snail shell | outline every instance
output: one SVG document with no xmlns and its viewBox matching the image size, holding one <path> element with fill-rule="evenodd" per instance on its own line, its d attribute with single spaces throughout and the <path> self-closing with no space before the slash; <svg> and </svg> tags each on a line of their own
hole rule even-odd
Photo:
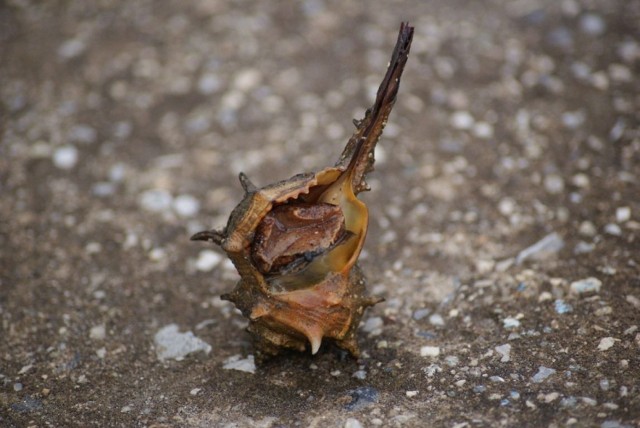
<svg viewBox="0 0 640 428">
<path fill-rule="evenodd" d="M 368 208 L 355 195 L 369 189 L 364 176 L 373 169 L 374 149 L 394 104 L 413 36 L 413 27 L 402 23 L 387 72 L 379 88 L 375 102 L 361 121 L 353 120 L 356 128 L 336 165 L 316 172 L 299 174 L 284 180 L 258 189 L 242 172 L 239 178 L 245 193 L 244 198 L 232 212 L 225 228 L 197 233 L 190 239 L 209 241 L 221 246 L 236 267 L 241 278 L 233 291 L 221 297 L 233 302 L 250 321 L 248 329 L 255 337 L 259 355 L 276 355 L 282 348 L 303 351 L 309 346 L 314 355 L 318 350 L 324 338 L 330 339 L 356 357 L 359 353 L 355 332 L 365 309 L 383 299 L 367 296 L 363 274 L 356 263 L 366 237 L 368 222 Z"/>
</svg>

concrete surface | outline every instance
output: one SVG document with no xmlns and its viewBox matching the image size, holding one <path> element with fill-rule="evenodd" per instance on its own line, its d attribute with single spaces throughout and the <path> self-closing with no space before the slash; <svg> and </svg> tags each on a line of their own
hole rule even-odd
<svg viewBox="0 0 640 428">
<path fill-rule="evenodd" d="M 0 426 L 137 426 L 318 427 L 637 426 L 640 420 L 640 0 L 361 2 L 321 1 L 11 1 L 0 4 Z M 237 275 L 216 249 L 188 241 L 190 233 L 223 224 L 242 194 L 236 176 L 241 169 L 260 185 L 333 163 L 382 79 L 400 21 L 409 19 L 417 30 L 399 98 L 382 142 L 368 195 L 372 221 L 362 261 L 372 292 L 387 299 L 366 314 L 359 336 L 364 354 L 358 362 L 326 344 L 317 356 L 290 354 L 256 367 L 244 319 L 217 296 L 233 287 Z"/>
</svg>

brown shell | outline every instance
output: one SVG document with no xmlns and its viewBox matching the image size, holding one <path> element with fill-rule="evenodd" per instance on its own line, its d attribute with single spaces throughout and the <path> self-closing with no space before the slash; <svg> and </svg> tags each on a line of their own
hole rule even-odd
<svg viewBox="0 0 640 428">
<path fill-rule="evenodd" d="M 241 173 L 240 181 L 245 191 L 245 197 L 232 212 L 227 225 L 222 231 L 211 230 L 198 233 L 191 239 L 211 241 L 221 246 L 236 267 L 241 277 L 234 291 L 221 297 L 233 302 L 250 321 L 248 329 L 256 338 L 259 355 L 276 354 L 282 348 L 304 351 L 308 343 L 313 354 L 317 352 L 324 338 L 330 339 L 356 357 L 359 352 L 356 340 L 356 330 L 365 309 L 383 299 L 367 296 L 363 274 L 356 263 L 366 236 L 368 221 L 368 207 L 355 196 L 361 191 L 368 190 L 364 175 L 373 169 L 373 152 L 395 101 L 402 73 L 407 60 L 414 28 L 403 22 L 386 75 L 378 91 L 375 103 L 362 120 L 353 122 L 357 128 L 335 166 L 313 173 L 304 173 L 258 189 Z M 285 218 L 276 233 L 271 234 L 278 217 Z M 288 218 L 299 213 L 302 208 L 308 209 L 301 220 Z M 287 229 L 285 224 L 299 222 L 302 226 Z M 309 249 L 300 243 L 310 243 Z M 276 211 L 291 211 L 280 214 Z"/>
</svg>

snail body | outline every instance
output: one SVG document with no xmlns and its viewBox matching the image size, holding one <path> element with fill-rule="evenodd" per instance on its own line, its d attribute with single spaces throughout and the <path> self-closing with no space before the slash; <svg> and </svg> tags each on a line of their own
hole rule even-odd
<svg viewBox="0 0 640 428">
<path fill-rule="evenodd" d="M 407 60 L 414 29 L 403 22 L 386 75 L 379 89 L 375 103 L 362 120 L 354 122 L 356 129 L 335 166 L 325 168 L 317 172 L 298 174 L 286 180 L 258 188 L 241 172 L 240 182 L 244 190 L 244 198 L 232 212 L 224 229 L 199 232 L 191 239 L 209 241 L 221 246 L 236 267 L 241 278 L 233 291 L 221 297 L 233 302 L 249 320 L 248 330 L 254 335 L 260 355 L 275 355 L 282 349 L 304 351 L 308 346 L 315 355 L 323 340 L 328 338 L 356 357 L 359 353 L 356 337 L 356 330 L 365 309 L 382 300 L 367 295 L 363 275 L 356 263 L 367 233 L 368 209 L 356 194 L 368 188 L 364 177 L 373 167 L 373 152 L 395 100 L 404 66 Z"/>
</svg>

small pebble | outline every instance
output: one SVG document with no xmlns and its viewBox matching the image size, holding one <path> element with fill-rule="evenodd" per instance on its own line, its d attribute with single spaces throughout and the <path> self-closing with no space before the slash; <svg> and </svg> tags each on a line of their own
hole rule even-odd
<svg viewBox="0 0 640 428">
<path fill-rule="evenodd" d="M 161 262 L 166 259 L 167 255 L 167 251 L 165 249 L 157 247 L 158 248 L 153 248 L 149 253 L 149 259 L 152 261 L 157 262 Z"/>
<path fill-rule="evenodd" d="M 361 428 L 363 427 L 359 420 L 358 420 L 354 418 L 348 418 L 345 423 L 344 426 L 344 428 Z"/>
<path fill-rule="evenodd" d="M 605 32 L 606 28 L 605 22 L 601 16 L 592 13 L 588 13 L 583 16 L 580 20 L 580 27 L 581 31 L 589 35 L 593 36 L 597 36 L 601 35 Z"/>
<path fill-rule="evenodd" d="M 189 354 L 200 351 L 204 351 L 207 355 L 212 349 L 210 345 L 197 337 L 192 332 L 180 333 L 178 324 L 169 324 L 158 331 L 154 337 L 154 343 L 156 347 L 157 356 L 159 360 L 174 359 L 179 361 Z"/>
<path fill-rule="evenodd" d="M 574 130 L 580 127 L 586 121 L 586 116 L 584 112 L 580 110 L 576 111 L 563 113 L 561 117 L 563 123 L 565 127 L 569 129 Z"/>
<path fill-rule="evenodd" d="M 595 248 L 595 244 L 586 242 L 584 241 L 579 241 L 574 248 L 574 254 L 578 255 L 579 254 L 584 254 L 592 252 Z"/>
<path fill-rule="evenodd" d="M 226 359 L 223 365 L 223 369 L 232 370 L 236 370 L 254 374 L 256 370 L 254 356 L 249 354 L 247 358 L 242 359 L 241 355 L 235 355 Z"/>
<path fill-rule="evenodd" d="M 560 394 L 557 392 L 550 392 L 552 393 L 544 394 L 542 396 L 542 401 L 544 401 L 546 403 L 550 403 L 554 401 L 559 398 Z"/>
<path fill-rule="evenodd" d="M 95 326 L 90 329 L 90 338 L 94 340 L 104 340 L 106 336 L 106 329 L 104 324 L 100 324 L 100 325 Z"/>
<path fill-rule="evenodd" d="M 486 122 L 478 122 L 473 125 L 473 135 L 477 137 L 477 138 L 486 139 L 492 138 L 494 133 L 492 125 Z"/>
<path fill-rule="evenodd" d="M 100 359 L 104 359 L 106 356 L 107 352 L 106 348 L 103 347 L 97 350 L 96 351 L 96 356 Z"/>
<path fill-rule="evenodd" d="M 168 191 L 161 189 L 151 189 L 141 193 L 138 200 L 141 206 L 145 209 L 149 211 L 159 213 L 163 212 L 167 210 L 171 207 L 173 201 L 173 197 Z"/>
<path fill-rule="evenodd" d="M 440 355 L 440 349 L 439 347 L 431 346 L 422 346 L 420 350 L 420 355 L 423 357 L 436 357 Z"/>
<path fill-rule="evenodd" d="M 65 170 L 69 170 L 73 168 L 77 164 L 78 158 L 78 151 L 76 147 L 71 145 L 66 145 L 56 149 L 53 153 L 53 163 L 57 168 Z"/>
<path fill-rule="evenodd" d="M 503 324 L 504 328 L 510 329 L 511 328 L 516 328 L 520 326 L 521 324 L 519 320 L 515 318 L 511 317 L 508 317 L 503 320 Z"/>
<path fill-rule="evenodd" d="M 595 226 L 592 222 L 588 221 L 585 221 L 580 224 L 579 229 L 578 231 L 580 235 L 587 237 L 592 237 L 596 235 L 597 234 L 597 230 Z"/>
<path fill-rule="evenodd" d="M 350 402 L 344 406 L 346 410 L 351 411 L 355 411 L 360 410 L 373 404 L 378 402 L 379 392 L 377 389 L 369 386 L 362 386 L 348 392 L 351 397 L 351 402 Z"/>
<path fill-rule="evenodd" d="M 100 197 L 105 197 L 110 196 L 114 194 L 116 189 L 115 185 L 111 182 L 97 182 L 92 187 L 92 192 L 95 196 Z"/>
<path fill-rule="evenodd" d="M 453 367 L 457 366 L 459 363 L 459 357 L 458 357 L 454 355 L 450 355 L 446 357 L 445 358 L 445 362 L 448 366 Z"/>
<path fill-rule="evenodd" d="M 256 69 L 243 69 L 235 74 L 234 85 L 236 88 L 244 92 L 245 92 L 255 87 L 261 82 L 262 76 L 260 72 Z"/>
<path fill-rule="evenodd" d="M 192 217 L 198 213 L 200 208 L 200 204 L 198 200 L 194 197 L 190 195 L 186 194 L 182 194 L 177 196 L 173 201 L 173 207 L 177 214 L 183 218 Z"/>
<path fill-rule="evenodd" d="M 81 124 L 72 127 L 69 133 L 69 140 L 76 142 L 88 144 L 93 143 L 97 140 L 97 131 L 90 126 Z"/>
<path fill-rule="evenodd" d="M 367 378 L 366 377 L 367 374 L 365 370 L 359 370 L 355 372 L 354 372 L 352 376 L 353 377 L 357 379 L 363 380 Z"/>
<path fill-rule="evenodd" d="M 564 247 L 565 243 L 562 237 L 558 233 L 554 232 L 547 235 L 532 245 L 521 251 L 516 257 L 516 263 L 520 264 L 528 259 L 533 259 L 538 260 L 547 258 L 559 252 Z"/>
<path fill-rule="evenodd" d="M 567 407 L 569 408 L 574 407 L 577 405 L 577 401 L 576 397 L 570 396 L 569 397 L 565 397 L 561 399 L 560 403 L 559 403 L 561 407 Z"/>
<path fill-rule="evenodd" d="M 384 324 L 384 323 L 381 317 L 373 317 L 368 319 L 367 320 L 362 328 L 364 332 L 370 333 L 375 332 L 375 331 L 380 329 Z"/>
<path fill-rule="evenodd" d="M 195 396 L 201 391 L 201 388 L 195 388 L 190 391 L 190 395 Z"/>
<path fill-rule="evenodd" d="M 57 51 L 58 54 L 61 59 L 70 59 L 75 57 L 81 54 L 85 51 L 86 47 L 85 43 L 78 39 L 69 39 L 60 45 Z"/>
<path fill-rule="evenodd" d="M 453 127 L 457 129 L 464 130 L 468 130 L 474 125 L 474 119 L 472 115 L 466 111 L 456 111 L 451 117 L 450 122 Z"/>
<path fill-rule="evenodd" d="M 573 307 L 572 306 L 561 299 L 557 299 L 554 303 L 554 307 L 556 312 L 559 314 L 564 314 L 569 313 L 573 311 Z"/>
<path fill-rule="evenodd" d="M 563 192 L 565 187 L 563 178 L 559 175 L 555 174 L 550 174 L 544 177 L 544 186 L 548 193 L 553 194 L 559 194 Z"/>
<path fill-rule="evenodd" d="M 535 383 L 540 383 L 547 379 L 550 376 L 556 373 L 555 369 L 542 366 L 541 365 L 538 369 L 537 373 L 531 378 L 531 381 Z"/>
<path fill-rule="evenodd" d="M 501 362 L 509 362 L 510 360 L 511 345 L 509 344 L 505 344 L 494 347 L 496 351 L 501 357 Z"/>
<path fill-rule="evenodd" d="M 33 368 L 33 364 L 30 364 L 23 366 L 18 373 L 18 375 L 21 375 L 26 373 Z"/>
<path fill-rule="evenodd" d="M 23 384 L 18 382 L 13 384 L 13 389 L 15 392 L 19 392 L 22 391 L 23 387 Z"/>
<path fill-rule="evenodd" d="M 438 314 L 434 314 L 430 316 L 429 319 L 430 324 L 434 325 L 435 326 L 444 326 L 445 324 L 444 320 L 442 316 Z"/>
<path fill-rule="evenodd" d="M 210 95 L 218 91 L 222 87 L 222 83 L 218 77 L 215 73 L 204 73 L 200 78 L 197 85 L 200 93 L 204 95 Z"/>
<path fill-rule="evenodd" d="M 406 391 L 406 396 L 410 398 L 414 397 L 418 395 L 419 391 L 415 390 L 410 390 L 412 391 Z"/>
<path fill-rule="evenodd" d="M 222 256 L 216 252 L 212 250 L 202 250 L 199 254 L 198 258 L 195 263 L 196 269 L 203 272 L 208 272 L 214 269 L 222 260 Z"/>
<path fill-rule="evenodd" d="M 576 294 L 584 294 L 593 292 L 598 294 L 602 286 L 602 282 L 598 279 L 594 277 L 590 277 L 588 278 L 572 282 L 570 286 L 571 293 Z"/>
<path fill-rule="evenodd" d="M 604 229 L 605 233 L 606 233 L 613 236 L 621 236 L 622 234 L 622 230 L 619 225 L 618 225 L 614 223 L 610 223 L 606 225 L 605 225 Z"/>
<path fill-rule="evenodd" d="M 413 316 L 414 320 L 420 320 L 424 318 L 429 315 L 430 311 L 429 309 L 423 308 L 415 311 L 414 310 Z"/>
<path fill-rule="evenodd" d="M 598 345 L 598 350 L 602 351 L 606 351 L 613 347 L 615 343 L 615 339 L 612 337 L 606 337 L 601 339 Z"/>
<path fill-rule="evenodd" d="M 619 223 L 623 223 L 631 219 L 631 211 L 630 207 L 624 207 L 618 207 L 616 210 L 616 221 Z"/>
</svg>

